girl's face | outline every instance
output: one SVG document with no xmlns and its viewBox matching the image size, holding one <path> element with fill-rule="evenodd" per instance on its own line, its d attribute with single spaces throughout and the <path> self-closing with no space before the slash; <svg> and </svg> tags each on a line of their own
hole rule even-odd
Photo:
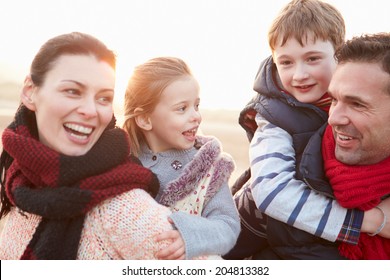
<svg viewBox="0 0 390 280">
<path fill-rule="evenodd" d="M 195 142 L 195 137 L 201 121 L 201 116 L 199 112 L 199 88 L 198 84 L 194 78 L 190 76 L 186 76 L 175 81 L 166 87 L 162 93 L 159 102 L 152 113 L 148 116 L 147 120 L 148 124 L 147 129 L 143 131 L 150 149 L 154 152 L 161 152 L 173 149 L 178 149 L 182 150 L 191 148 Z"/>
<path fill-rule="evenodd" d="M 82 55 L 63 55 L 56 61 L 54 66 L 46 75 L 43 85 L 39 87 L 33 85 L 31 78 L 27 76 L 23 91 L 23 102 L 30 110 L 35 111 L 40 141 L 44 144 L 56 151 L 69 156 L 78 156 L 86 154 L 98 140 L 113 117 L 113 109 L 112 104 L 114 95 L 115 77 L 115 70 L 105 62 L 99 61 L 94 56 Z"/>
<path fill-rule="evenodd" d="M 306 43 L 303 47 L 295 38 L 289 38 L 283 46 L 277 46 L 272 54 L 283 86 L 286 91 L 292 95 L 299 101 L 305 103 L 316 103 L 327 91 L 332 75 L 335 70 L 336 64 L 334 57 L 334 48 L 330 41 L 323 41 L 318 39 L 314 42 L 313 35 L 309 35 Z"/>
</svg>

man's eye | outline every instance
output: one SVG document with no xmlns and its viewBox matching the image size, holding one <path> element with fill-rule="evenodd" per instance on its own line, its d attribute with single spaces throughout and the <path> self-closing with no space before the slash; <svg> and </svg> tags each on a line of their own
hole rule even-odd
<svg viewBox="0 0 390 280">
<path fill-rule="evenodd" d="M 355 108 L 363 108 L 366 107 L 362 104 L 358 102 L 354 102 L 353 105 Z"/>
</svg>

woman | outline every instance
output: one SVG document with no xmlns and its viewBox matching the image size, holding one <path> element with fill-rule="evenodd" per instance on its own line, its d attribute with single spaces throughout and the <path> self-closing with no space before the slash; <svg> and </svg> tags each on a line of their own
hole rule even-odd
<svg viewBox="0 0 390 280">
<path fill-rule="evenodd" d="M 90 35 L 79 33 L 70 33 L 53 38 L 43 45 L 34 59 L 22 90 L 20 106 L 13 121 L 3 133 L 3 151 L 1 157 L 1 205 L 0 219 L 8 215 L 0 240 L 0 259 L 153 259 L 158 251 L 169 242 L 155 242 L 155 236 L 172 228 L 167 219 L 171 212 L 167 208 L 157 204 L 147 192 L 157 194 L 158 182 L 154 175 L 129 156 L 130 148 L 126 133 L 115 126 L 112 103 L 114 95 L 116 57 L 114 53 L 98 40 Z"/>
</svg>

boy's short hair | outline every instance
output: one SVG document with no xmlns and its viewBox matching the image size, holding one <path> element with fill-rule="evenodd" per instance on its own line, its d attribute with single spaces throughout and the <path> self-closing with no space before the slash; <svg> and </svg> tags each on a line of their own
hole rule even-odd
<svg viewBox="0 0 390 280">
<path fill-rule="evenodd" d="M 344 20 L 341 14 L 336 8 L 329 4 L 318 0 L 293 0 L 283 8 L 273 22 L 268 33 L 268 40 L 271 50 L 274 51 L 277 44 L 281 43 L 282 47 L 289 38 L 294 38 L 303 46 L 310 34 L 314 34 L 314 40 L 320 39 L 331 42 L 335 50 L 339 48 L 345 41 L 345 25 Z"/>
</svg>

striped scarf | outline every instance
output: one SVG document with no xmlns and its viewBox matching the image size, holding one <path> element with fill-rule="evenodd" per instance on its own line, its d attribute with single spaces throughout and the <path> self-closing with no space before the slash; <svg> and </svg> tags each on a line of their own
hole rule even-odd
<svg viewBox="0 0 390 280">
<path fill-rule="evenodd" d="M 11 204 L 18 207 L 22 211 L 38 215 L 43 217 L 21 259 L 76 259 L 78 247 L 86 213 L 99 203 L 107 199 L 136 188 L 141 188 L 156 193 L 158 188 L 158 181 L 151 171 L 141 166 L 137 159 L 128 157 L 130 151 L 127 135 L 123 130 L 115 127 L 115 118 L 111 123 L 91 150 L 82 156 L 67 156 L 59 153 L 47 147 L 37 140 L 37 132 L 35 114 L 22 105 L 16 114 L 14 122 L 4 130 L 2 138 L 4 151 L 11 156 L 12 162 L 6 173 L 6 195 Z"/>
</svg>

